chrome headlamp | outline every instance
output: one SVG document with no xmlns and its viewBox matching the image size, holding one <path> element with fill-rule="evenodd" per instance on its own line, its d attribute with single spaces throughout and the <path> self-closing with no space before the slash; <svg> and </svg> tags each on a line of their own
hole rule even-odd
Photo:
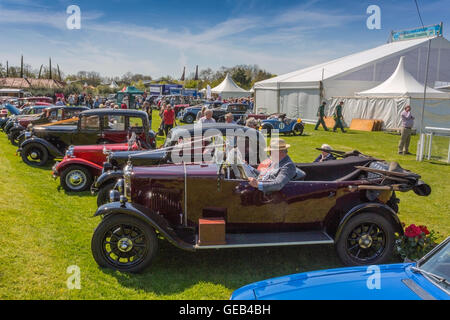
<svg viewBox="0 0 450 320">
<path fill-rule="evenodd" d="M 24 135 L 26 139 L 31 138 L 32 134 L 32 132 L 30 131 L 26 131 L 24 134 Z"/>
<path fill-rule="evenodd" d="M 133 169 L 132 165 L 129 163 L 124 169 L 124 186 L 123 188 L 125 197 L 129 199 L 131 199 L 131 177 Z"/>
<path fill-rule="evenodd" d="M 66 152 L 66 157 L 68 157 L 73 158 L 74 156 L 74 146 L 70 146 Z"/>
</svg>

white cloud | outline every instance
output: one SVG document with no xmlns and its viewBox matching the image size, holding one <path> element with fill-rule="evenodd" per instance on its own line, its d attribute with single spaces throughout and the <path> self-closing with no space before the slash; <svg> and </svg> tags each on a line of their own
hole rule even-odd
<svg viewBox="0 0 450 320">
<path fill-rule="evenodd" d="M 339 27 L 361 17 L 332 12 L 317 11 L 310 8 L 318 1 L 312 1 L 288 11 L 275 13 L 270 19 L 258 16 L 238 15 L 213 25 L 207 26 L 200 32 L 194 32 L 186 26 L 174 31 L 163 27 L 143 26 L 117 22 L 103 22 L 98 19 L 104 15 L 98 12 L 82 12 L 82 30 L 77 33 L 69 33 L 65 28 L 66 12 L 53 12 L 46 9 L 18 10 L 0 8 L 0 26 L 27 26 L 34 32 L 38 32 L 43 27 L 49 27 L 56 30 L 49 35 L 43 31 L 40 35 L 45 40 L 38 51 L 33 51 L 25 44 L 21 45 L 27 56 L 33 55 L 41 60 L 46 56 L 55 57 L 67 74 L 82 70 L 96 70 L 107 76 L 121 75 L 127 71 L 145 73 L 149 73 L 156 77 L 167 74 L 171 74 L 178 78 L 183 67 L 190 62 L 194 65 L 198 64 L 202 67 L 218 68 L 222 65 L 257 64 L 273 73 L 281 73 L 336 57 L 321 40 L 311 38 L 310 33 L 319 29 Z M 4 33 L 0 38 L 6 40 L 8 35 Z"/>
</svg>

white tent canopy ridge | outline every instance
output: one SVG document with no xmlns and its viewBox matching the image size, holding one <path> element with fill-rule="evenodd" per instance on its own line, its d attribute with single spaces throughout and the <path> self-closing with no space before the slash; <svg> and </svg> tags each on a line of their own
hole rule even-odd
<svg viewBox="0 0 450 320">
<path fill-rule="evenodd" d="M 441 36 L 437 37 L 408 40 L 388 43 L 374 48 L 356 53 L 337 59 L 259 82 L 254 85 L 256 112 L 264 111 L 268 113 L 285 113 L 290 117 L 299 117 L 307 121 L 317 121 L 317 110 L 322 100 L 330 100 L 334 97 L 353 97 L 357 94 L 377 87 L 391 77 L 399 66 L 400 57 L 404 57 L 404 68 L 414 80 L 420 84 L 425 83 L 428 47 L 431 45 L 428 83 L 433 84 L 437 82 L 450 82 L 450 41 Z M 380 92 L 378 96 L 389 97 L 406 95 L 411 98 L 406 92 L 399 94 L 388 92 Z M 412 88 L 411 81 L 407 81 L 408 88 Z M 422 84 L 422 98 L 424 88 Z M 430 94 L 434 94 L 430 88 Z"/>
<path fill-rule="evenodd" d="M 401 127 L 401 114 L 406 106 L 410 104 L 413 113 L 416 119 L 415 124 L 415 128 L 420 129 L 423 117 L 425 126 L 450 127 L 450 94 L 427 87 L 425 106 L 425 110 L 422 115 L 424 101 L 425 87 L 416 80 L 409 72 L 405 70 L 405 58 L 401 57 L 398 65 L 394 73 L 385 81 L 374 88 L 359 93 L 354 97 L 333 97 L 331 100 L 331 109 L 328 111 L 332 113 L 339 102 L 343 101 L 345 105 L 343 112 L 345 122 L 349 123 L 353 119 L 372 119 L 383 120 L 384 128 L 395 129 Z"/>
<path fill-rule="evenodd" d="M 223 82 L 216 87 L 211 89 L 212 94 L 217 94 L 221 96 L 221 97 L 225 99 L 230 98 L 237 98 L 248 97 L 250 96 L 250 92 L 243 89 L 236 84 L 233 80 L 229 74 L 228 73 L 223 81 Z"/>
<path fill-rule="evenodd" d="M 369 90 L 356 93 L 359 96 L 368 96 L 372 97 L 385 96 L 407 96 L 413 98 L 424 98 L 425 89 L 424 85 L 420 84 L 404 67 L 405 57 L 402 56 L 396 69 L 392 76 L 379 85 Z M 428 87 L 426 89 L 426 97 L 431 98 L 450 98 L 450 94 Z"/>
</svg>

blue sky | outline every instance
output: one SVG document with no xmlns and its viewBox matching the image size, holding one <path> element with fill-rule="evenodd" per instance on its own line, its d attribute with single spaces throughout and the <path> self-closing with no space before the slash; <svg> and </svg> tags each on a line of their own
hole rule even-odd
<svg viewBox="0 0 450 320">
<path fill-rule="evenodd" d="M 186 65 L 188 72 L 194 72 L 195 65 L 217 69 L 223 66 L 229 67 L 239 64 L 256 64 L 272 73 L 279 74 L 309 66 L 383 44 L 387 41 L 390 31 L 420 26 L 414 0 L 380 1 L 344 1 L 242 0 L 144 1 L 134 0 L 80 1 L 0 0 L 0 62 L 18 65 L 22 53 L 26 62 L 37 68 L 48 61 L 50 55 L 67 75 L 82 70 L 97 71 L 106 76 L 119 76 L 127 72 L 148 74 L 157 77 L 168 74 L 178 78 Z M 450 0 L 418 0 L 425 25 L 444 22 L 444 34 L 450 26 Z M 73 4 L 81 8 L 81 30 L 70 30 L 66 29 L 67 7 Z M 378 5 L 381 9 L 381 30 L 370 30 L 365 26 L 368 16 L 366 12 L 368 5 Z"/>
</svg>

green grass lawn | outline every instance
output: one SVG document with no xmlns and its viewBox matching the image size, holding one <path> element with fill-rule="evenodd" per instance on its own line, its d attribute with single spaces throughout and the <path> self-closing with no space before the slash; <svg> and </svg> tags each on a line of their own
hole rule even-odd
<svg viewBox="0 0 450 320">
<path fill-rule="evenodd" d="M 233 290 L 251 282 L 294 273 L 342 266 L 335 254 L 333 246 L 311 246 L 307 247 L 242 249 L 191 253 L 177 249 L 165 241 L 160 241 L 160 251 L 151 268 L 145 274 L 133 275 L 99 269 L 92 257 L 90 249 L 91 235 L 101 218 L 91 218 L 96 209 L 96 199 L 88 193 L 68 194 L 57 189 L 59 182 L 52 179 L 50 168 L 39 169 L 26 166 L 19 157 L 15 155 L 16 148 L 9 143 L 5 134 L 0 133 L 0 170 L 2 177 L 0 188 L 0 299 L 228 299 Z M 400 137 L 391 134 L 352 132 L 345 134 L 320 131 L 313 131 L 313 126 L 307 125 L 304 137 L 285 137 L 292 146 L 291 156 L 295 162 L 309 162 L 314 160 L 318 153 L 314 148 L 319 147 L 324 143 L 345 151 L 354 149 L 381 158 L 397 161 L 404 167 L 422 175 L 424 180 L 432 186 L 433 192 L 429 198 L 420 198 L 413 193 L 401 194 L 400 219 L 406 223 L 424 224 L 439 232 L 441 240 L 450 234 L 450 166 L 440 162 L 417 163 L 414 156 L 398 156 L 396 147 Z M 68 290 L 66 284 L 69 275 L 65 270 L 72 265 L 80 266 L 82 290 Z M 417 137 L 413 137 L 412 146 L 417 146 Z M 160 124 L 154 121 L 154 130 Z"/>
</svg>

